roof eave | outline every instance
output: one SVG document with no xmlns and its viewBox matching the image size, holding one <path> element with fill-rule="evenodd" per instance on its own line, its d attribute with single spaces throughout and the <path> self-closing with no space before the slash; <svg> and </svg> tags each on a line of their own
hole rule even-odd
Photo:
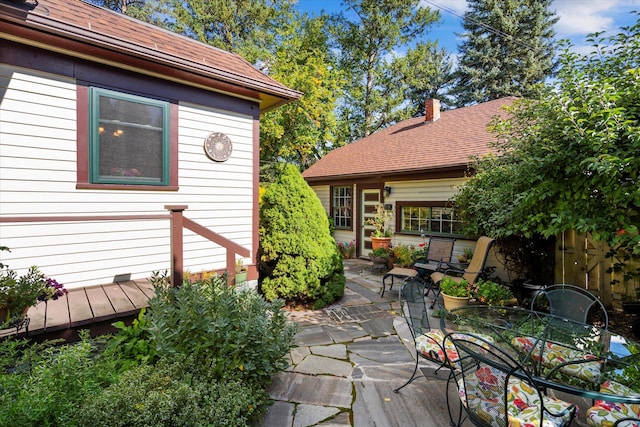
<svg viewBox="0 0 640 427">
<path fill-rule="evenodd" d="M 302 93 L 279 84 L 269 85 L 247 77 L 210 67 L 170 55 L 139 45 L 128 44 L 118 39 L 104 35 L 97 34 L 88 30 L 46 19 L 38 14 L 29 14 L 28 20 L 16 13 L 16 9 L 0 4 L 0 22 L 2 26 L 0 37 L 9 39 L 34 46 L 96 61 L 146 74 L 152 74 L 148 68 L 140 66 L 140 61 L 182 71 L 184 75 L 191 75 L 221 83 L 210 87 L 218 91 L 230 93 L 254 100 L 260 103 L 260 111 L 265 112 L 277 107 L 299 99 Z M 68 47 L 75 44 L 85 45 L 117 57 L 118 61 L 101 60 L 98 56 L 92 55 L 88 56 Z M 169 80 L 179 80 L 182 84 L 195 85 L 192 79 L 180 78 Z"/>
</svg>

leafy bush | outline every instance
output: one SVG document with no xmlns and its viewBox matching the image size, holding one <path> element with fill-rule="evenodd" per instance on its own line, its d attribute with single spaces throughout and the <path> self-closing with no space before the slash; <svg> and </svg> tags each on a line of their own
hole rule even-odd
<svg viewBox="0 0 640 427">
<path fill-rule="evenodd" d="M 259 288 L 267 300 L 282 298 L 289 302 L 312 304 L 314 308 L 320 308 L 341 298 L 344 292 L 345 281 L 342 257 L 330 232 L 326 213 L 320 201 L 293 165 L 286 165 L 275 182 L 269 186 L 263 196 L 260 208 Z"/>
<path fill-rule="evenodd" d="M 80 343 L 53 347 L 50 342 L 45 345 L 30 345 L 25 341 L 17 342 L 8 337 L 0 344 L 3 362 L 9 362 L 9 357 L 13 359 L 8 369 L 0 374 L 0 426 L 18 426 L 73 425 L 73 417 L 78 407 L 89 395 L 117 381 L 113 362 L 107 358 L 97 357 L 96 347 L 85 332 Z"/>
<path fill-rule="evenodd" d="M 144 365 L 136 366 L 122 374 L 119 382 L 87 399 L 78 412 L 79 424 L 91 426 L 191 426 L 246 426 L 251 425 L 250 421 L 260 414 L 267 401 L 266 393 L 258 387 L 253 387 L 238 380 L 219 380 L 211 376 L 198 358 L 185 355 L 180 355 L 160 360 L 156 365 Z"/>
<path fill-rule="evenodd" d="M 120 330 L 117 334 L 109 338 L 105 350 L 105 355 L 114 359 L 119 365 L 121 372 L 125 371 L 135 365 L 151 363 L 157 360 L 157 356 L 155 347 L 155 343 L 147 329 L 148 323 L 148 318 L 146 315 L 146 308 L 142 308 L 137 317 L 130 326 L 126 326 L 124 322 L 118 321 L 111 325 Z"/>
<path fill-rule="evenodd" d="M 253 290 L 227 286 L 224 279 L 218 276 L 201 283 L 185 283 L 179 288 L 170 287 L 166 276 L 154 274 L 153 281 L 156 293 L 149 303 L 149 316 L 147 328 L 154 342 L 158 357 L 169 357 L 176 354 L 187 354 L 192 356 L 196 363 L 210 370 L 214 378 L 242 378 L 249 382 L 264 384 L 271 376 L 287 367 L 286 355 L 292 347 L 296 329 L 294 325 L 288 322 L 279 299 L 269 304 Z"/>
</svg>

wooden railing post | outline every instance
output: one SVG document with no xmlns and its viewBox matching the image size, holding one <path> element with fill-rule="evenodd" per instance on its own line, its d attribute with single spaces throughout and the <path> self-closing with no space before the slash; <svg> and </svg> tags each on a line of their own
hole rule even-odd
<svg viewBox="0 0 640 427">
<path fill-rule="evenodd" d="M 184 276 L 183 267 L 183 226 L 184 222 L 183 211 L 187 209 L 188 205 L 165 205 L 165 209 L 169 210 L 171 215 L 170 225 L 171 231 L 171 282 L 173 287 L 177 287 L 182 285 Z"/>
</svg>

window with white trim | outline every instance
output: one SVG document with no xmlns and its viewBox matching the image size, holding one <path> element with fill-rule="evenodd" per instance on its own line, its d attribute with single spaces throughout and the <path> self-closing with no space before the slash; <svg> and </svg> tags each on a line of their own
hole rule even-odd
<svg viewBox="0 0 640 427">
<path fill-rule="evenodd" d="M 332 188 L 332 215 L 334 222 L 335 228 L 340 229 L 352 229 L 352 186 L 336 186 Z"/>
</svg>

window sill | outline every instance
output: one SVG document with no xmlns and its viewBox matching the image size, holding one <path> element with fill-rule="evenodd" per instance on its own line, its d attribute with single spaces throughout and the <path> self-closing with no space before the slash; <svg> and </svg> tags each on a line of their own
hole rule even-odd
<svg viewBox="0 0 640 427">
<path fill-rule="evenodd" d="M 164 186 L 142 185 L 130 184 L 132 185 L 118 184 L 103 184 L 81 183 L 76 183 L 76 189 L 89 189 L 112 190 L 125 190 L 148 191 L 178 191 L 180 186 Z"/>
</svg>

